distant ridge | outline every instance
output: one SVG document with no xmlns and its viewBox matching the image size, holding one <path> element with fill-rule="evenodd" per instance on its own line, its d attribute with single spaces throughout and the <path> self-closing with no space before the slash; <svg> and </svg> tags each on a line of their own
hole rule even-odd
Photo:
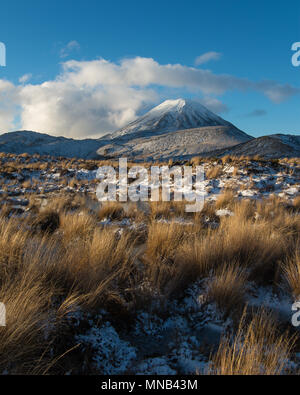
<svg viewBox="0 0 300 395">
<path fill-rule="evenodd" d="M 98 156 L 96 152 L 101 145 L 97 140 L 91 139 L 77 140 L 69 138 L 52 136 L 47 134 L 39 133 L 31 131 L 17 131 L 15 132 L 11 132 L 0 135 L 0 152 L 19 154 L 24 153 L 57 156 L 61 156 L 69 158 L 75 157 L 89 159 L 97 158 Z"/>
<path fill-rule="evenodd" d="M 57 137 L 31 131 L 20 131 L 7 133 L 0 135 L 0 152 L 19 154 L 25 153 L 32 154 L 48 155 L 56 157 L 91 159 L 116 159 L 123 157 L 138 161 L 151 160 L 186 159 L 196 156 L 221 156 L 229 154 L 234 155 L 259 155 L 266 158 L 295 157 L 300 157 L 300 136 L 277 134 L 256 138 L 256 139 L 243 132 L 232 124 L 212 112 L 199 103 L 191 100 L 177 99 L 179 100 L 167 100 L 130 124 L 118 130 L 99 139 L 85 139 L 79 140 L 62 137 Z"/>
<path fill-rule="evenodd" d="M 267 159 L 272 158 L 281 158 L 286 157 L 290 158 L 295 157 L 300 157 L 300 136 L 283 134 L 274 134 L 271 135 L 259 137 L 248 142 L 243 143 L 229 148 L 218 150 L 208 153 L 214 156 L 234 155 L 239 156 L 245 155 L 246 156 L 254 156 L 259 155 Z"/>
</svg>

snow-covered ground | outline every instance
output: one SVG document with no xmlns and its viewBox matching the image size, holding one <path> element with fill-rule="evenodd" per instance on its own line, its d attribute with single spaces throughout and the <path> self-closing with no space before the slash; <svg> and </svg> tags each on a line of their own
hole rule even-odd
<svg viewBox="0 0 300 395">
<path fill-rule="evenodd" d="M 186 296 L 181 300 L 169 301 L 164 310 L 158 312 L 155 308 L 155 300 L 143 310 L 137 312 L 133 325 L 129 330 L 123 327 L 116 331 L 114 323 L 110 322 L 110 314 L 103 310 L 99 316 L 91 316 L 81 311 L 76 312 L 76 318 L 78 326 L 83 323 L 89 322 L 89 326 L 80 334 L 75 339 L 82 344 L 84 352 L 89 352 L 92 366 L 95 370 L 108 374 L 141 374 L 150 375 L 203 374 L 207 373 L 210 366 L 211 351 L 218 349 L 221 338 L 232 331 L 233 323 L 231 318 L 227 318 L 220 312 L 215 304 L 207 301 L 206 296 L 208 279 L 195 282 L 186 292 Z M 293 301 L 284 294 L 274 293 L 271 287 L 258 287 L 250 283 L 247 289 L 246 296 L 247 303 L 251 307 L 264 308 L 272 311 L 283 325 L 290 325 L 292 314 L 292 307 Z M 300 359 L 295 355 L 292 360 L 286 361 L 286 365 L 298 371 L 300 367 Z M 73 312 L 69 319 L 73 319 Z"/>
<path fill-rule="evenodd" d="M 232 320 L 218 310 L 217 306 L 206 298 L 209 279 L 201 279 L 192 284 L 181 299 L 168 300 L 163 308 L 156 308 L 160 303 L 159 297 L 153 299 L 146 307 L 136 312 L 129 327 L 125 322 L 114 321 L 108 311 L 101 310 L 98 315 L 92 315 L 80 309 L 69 314 L 68 321 L 76 328 L 74 342 L 81 345 L 82 352 L 89 356 L 89 367 L 84 364 L 81 368 L 106 374 L 184 374 L 205 373 L 209 367 L 211 350 L 218 348 L 221 337 L 232 330 Z M 21 215 L 31 210 L 30 200 L 32 196 L 45 202 L 51 197 L 64 193 L 84 193 L 94 197 L 97 186 L 97 166 L 79 161 L 62 161 L 44 157 L 21 157 L 1 156 L 2 165 L 0 173 L 0 203 L 11 206 L 15 215 Z M 202 191 L 207 201 L 216 201 L 224 191 L 230 189 L 237 199 L 264 199 L 276 194 L 289 204 L 300 194 L 300 164 L 290 161 L 257 161 L 242 160 L 236 163 L 215 161 L 203 163 L 206 173 L 219 166 L 220 170 L 215 178 L 207 178 L 201 182 Z M 249 282 L 245 291 L 248 305 L 254 307 L 264 307 L 276 313 L 283 324 L 291 324 L 293 299 L 284 292 L 274 291 L 273 287 L 261 286 Z M 99 226 L 115 226 L 120 233 L 125 228 L 133 229 L 144 224 L 138 224 L 131 218 L 116 219 L 104 218 L 99 221 Z M 234 217 L 234 212 L 226 206 L 215 211 L 216 217 Z M 189 218 L 175 217 L 171 221 L 183 226 L 189 226 L 193 223 Z M 297 370 L 300 366 L 300 359 L 295 356 L 293 360 L 287 362 Z M 158 222 L 169 223 L 168 218 L 157 218 Z M 209 222 L 211 227 L 218 226 L 218 222 Z"/>
<path fill-rule="evenodd" d="M 2 167 L 0 174 L 0 196 L 2 203 L 9 203 L 19 206 L 25 210 L 28 203 L 28 196 L 33 195 L 47 196 L 49 194 L 65 192 L 67 193 L 78 192 L 94 195 L 98 184 L 97 175 L 97 162 L 93 162 L 93 170 L 87 170 L 82 161 L 62 161 L 47 157 L 30 157 L 30 159 L 19 156 L 13 157 L 1 157 Z M 203 164 L 204 172 L 207 176 L 212 168 L 220 167 L 219 175 L 215 178 L 206 178 L 196 184 L 200 193 L 206 201 L 214 201 L 227 189 L 231 189 L 237 198 L 260 199 L 275 195 L 289 202 L 300 194 L 300 165 L 294 162 L 280 161 L 267 161 L 263 163 L 254 160 L 250 161 L 244 160 L 237 164 L 227 163 L 223 164 L 219 161 L 212 162 L 208 161 Z M 6 171 L 5 166 L 11 167 L 17 164 L 10 172 Z M 151 188 L 150 170 L 148 186 Z M 187 193 L 189 190 L 182 188 L 183 193 Z M 223 216 L 225 212 L 220 211 L 218 215 Z M 116 183 L 118 189 L 118 177 Z"/>
</svg>

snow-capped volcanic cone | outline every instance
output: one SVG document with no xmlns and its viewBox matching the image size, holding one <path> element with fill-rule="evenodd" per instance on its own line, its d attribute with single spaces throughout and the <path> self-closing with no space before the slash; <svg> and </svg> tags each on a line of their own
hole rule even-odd
<svg viewBox="0 0 300 395">
<path fill-rule="evenodd" d="M 112 158 L 127 157 L 133 160 L 165 160 L 169 158 L 187 158 L 198 155 L 204 155 L 211 151 L 229 148 L 250 141 L 252 137 L 243 132 L 230 123 L 207 109 L 199 103 L 191 100 L 177 99 L 179 100 L 167 100 L 130 124 L 117 131 L 98 139 L 90 139 L 76 140 L 68 138 L 51 136 L 44 134 L 27 131 L 12 132 L 0 135 L 0 152 L 23 153 L 72 157 L 76 157 L 88 159 L 101 158 Z"/>
<path fill-rule="evenodd" d="M 167 100 L 130 124 L 115 132 L 104 137 L 106 141 L 103 145 L 97 152 L 102 157 L 116 158 L 121 156 L 141 160 L 153 159 L 158 160 L 164 160 L 170 158 L 186 158 L 218 149 L 230 147 L 239 144 L 250 141 L 252 137 L 243 132 L 227 121 L 218 116 L 199 103 L 191 100 L 177 99 L 179 100 Z"/>
<path fill-rule="evenodd" d="M 174 131 L 211 126 L 229 126 L 233 127 L 234 126 L 212 112 L 196 101 L 181 99 L 176 100 L 167 100 L 136 120 L 124 127 L 109 135 L 109 138 L 113 139 L 123 137 L 126 139 L 130 139 L 140 137 L 152 137 Z M 249 140 L 246 134 L 242 133 L 240 143 Z"/>
</svg>

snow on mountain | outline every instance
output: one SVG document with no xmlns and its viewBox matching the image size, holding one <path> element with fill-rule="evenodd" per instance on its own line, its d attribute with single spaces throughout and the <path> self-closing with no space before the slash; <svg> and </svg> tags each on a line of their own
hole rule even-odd
<svg viewBox="0 0 300 395">
<path fill-rule="evenodd" d="M 114 139 L 110 143 L 99 148 L 98 153 L 101 157 L 107 157 L 112 158 L 125 157 L 136 160 L 154 160 L 181 159 L 186 159 L 195 156 L 205 154 L 216 149 L 231 147 L 238 144 L 242 141 L 248 141 L 252 138 L 244 134 L 233 126 L 211 126 L 205 127 L 189 129 L 171 132 L 146 138 L 135 134 L 135 138 L 125 141 L 119 138 Z"/>
<path fill-rule="evenodd" d="M 109 144 L 104 144 L 98 151 L 99 156 L 115 158 L 122 156 L 133 157 L 140 160 L 150 159 L 151 158 L 157 160 L 163 159 L 188 157 L 213 150 L 233 146 L 251 140 L 252 137 L 243 132 L 227 121 L 218 116 L 199 103 L 191 100 L 177 99 L 179 100 L 168 100 L 164 102 L 133 122 L 119 130 L 109 135 L 105 136 L 106 140 L 110 140 Z"/>
<path fill-rule="evenodd" d="M 115 132 L 96 140 L 92 139 L 76 140 L 68 138 L 51 136 L 44 134 L 27 131 L 19 131 L 0 135 L 0 152 L 21 154 L 22 153 L 71 157 L 90 159 L 99 157 L 117 157 L 121 155 L 136 156 L 145 159 L 154 157 L 158 159 L 167 157 L 192 155 L 210 150 L 228 147 L 250 140 L 252 138 L 231 124 L 207 109 L 199 103 L 191 100 L 177 99 L 179 100 L 167 100 L 130 124 Z"/>
<path fill-rule="evenodd" d="M 196 101 L 181 99 L 177 100 L 167 100 L 136 120 L 126 126 L 107 136 L 112 139 L 120 138 L 124 138 L 126 139 L 139 136 L 140 137 L 154 136 L 174 131 L 204 127 L 209 126 L 234 126 L 212 112 Z"/>
<path fill-rule="evenodd" d="M 24 153 L 57 156 L 61 156 L 69 158 L 98 159 L 126 157 L 132 160 L 151 160 L 184 159 L 199 155 L 204 156 L 210 155 L 219 156 L 228 154 L 237 155 L 260 155 L 267 158 L 285 157 L 300 157 L 300 136 L 285 135 L 281 134 L 266 136 L 255 139 L 240 130 L 230 123 L 207 109 L 199 103 L 189 100 L 179 99 L 177 100 L 167 100 L 130 124 L 111 134 L 98 139 L 88 139 L 78 140 L 27 131 L 10 132 L 0 135 L 0 152 L 20 154 Z"/>
<path fill-rule="evenodd" d="M 18 131 L 16 132 L 11 132 L 0 135 L 0 152 L 20 154 L 24 153 L 57 156 L 61 156 L 69 158 L 75 157 L 87 159 L 97 158 L 96 150 L 104 143 L 93 139 L 78 140 L 62 137 L 57 137 L 30 131 Z"/>
<path fill-rule="evenodd" d="M 300 157 L 300 136 L 293 135 L 277 134 L 260 137 L 244 143 L 234 146 L 234 147 L 218 150 L 211 153 L 212 155 L 221 156 L 229 154 L 231 155 L 242 156 L 240 155 L 252 156 L 259 155 L 267 159 L 267 158 Z"/>
</svg>

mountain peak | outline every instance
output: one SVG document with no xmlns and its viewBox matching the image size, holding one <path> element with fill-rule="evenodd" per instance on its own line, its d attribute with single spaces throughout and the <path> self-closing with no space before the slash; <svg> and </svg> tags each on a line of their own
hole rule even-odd
<svg viewBox="0 0 300 395">
<path fill-rule="evenodd" d="M 180 111 L 181 110 L 185 107 L 187 108 L 188 107 L 201 108 L 205 109 L 205 107 L 198 102 L 188 99 L 181 98 L 177 99 L 170 99 L 166 100 L 157 106 L 152 110 L 151 111 L 157 109 L 164 110 L 162 109 L 168 110 L 172 110 L 172 109 Z"/>
<path fill-rule="evenodd" d="M 180 99 L 170 100 L 166 100 L 160 104 L 149 111 L 149 114 L 153 113 L 159 113 L 159 112 L 163 113 L 170 112 L 187 113 L 193 111 L 198 113 L 199 114 L 209 114 L 214 117 L 220 119 L 218 120 L 222 119 L 209 110 L 197 101 L 192 100 L 188 99 L 178 98 Z"/>
<path fill-rule="evenodd" d="M 178 98 L 180 99 L 170 100 L 166 100 L 157 106 L 152 109 L 151 111 L 160 110 L 164 110 L 168 111 L 173 109 L 174 110 L 181 110 L 187 104 L 187 100 L 186 99 Z"/>
<path fill-rule="evenodd" d="M 175 131 L 211 126 L 234 126 L 209 110 L 197 101 L 180 98 L 175 100 L 167 100 L 155 107 L 147 113 L 126 126 L 110 135 L 110 139 L 120 138 L 125 139 L 134 135 L 141 137 L 149 136 L 149 137 Z"/>
</svg>

